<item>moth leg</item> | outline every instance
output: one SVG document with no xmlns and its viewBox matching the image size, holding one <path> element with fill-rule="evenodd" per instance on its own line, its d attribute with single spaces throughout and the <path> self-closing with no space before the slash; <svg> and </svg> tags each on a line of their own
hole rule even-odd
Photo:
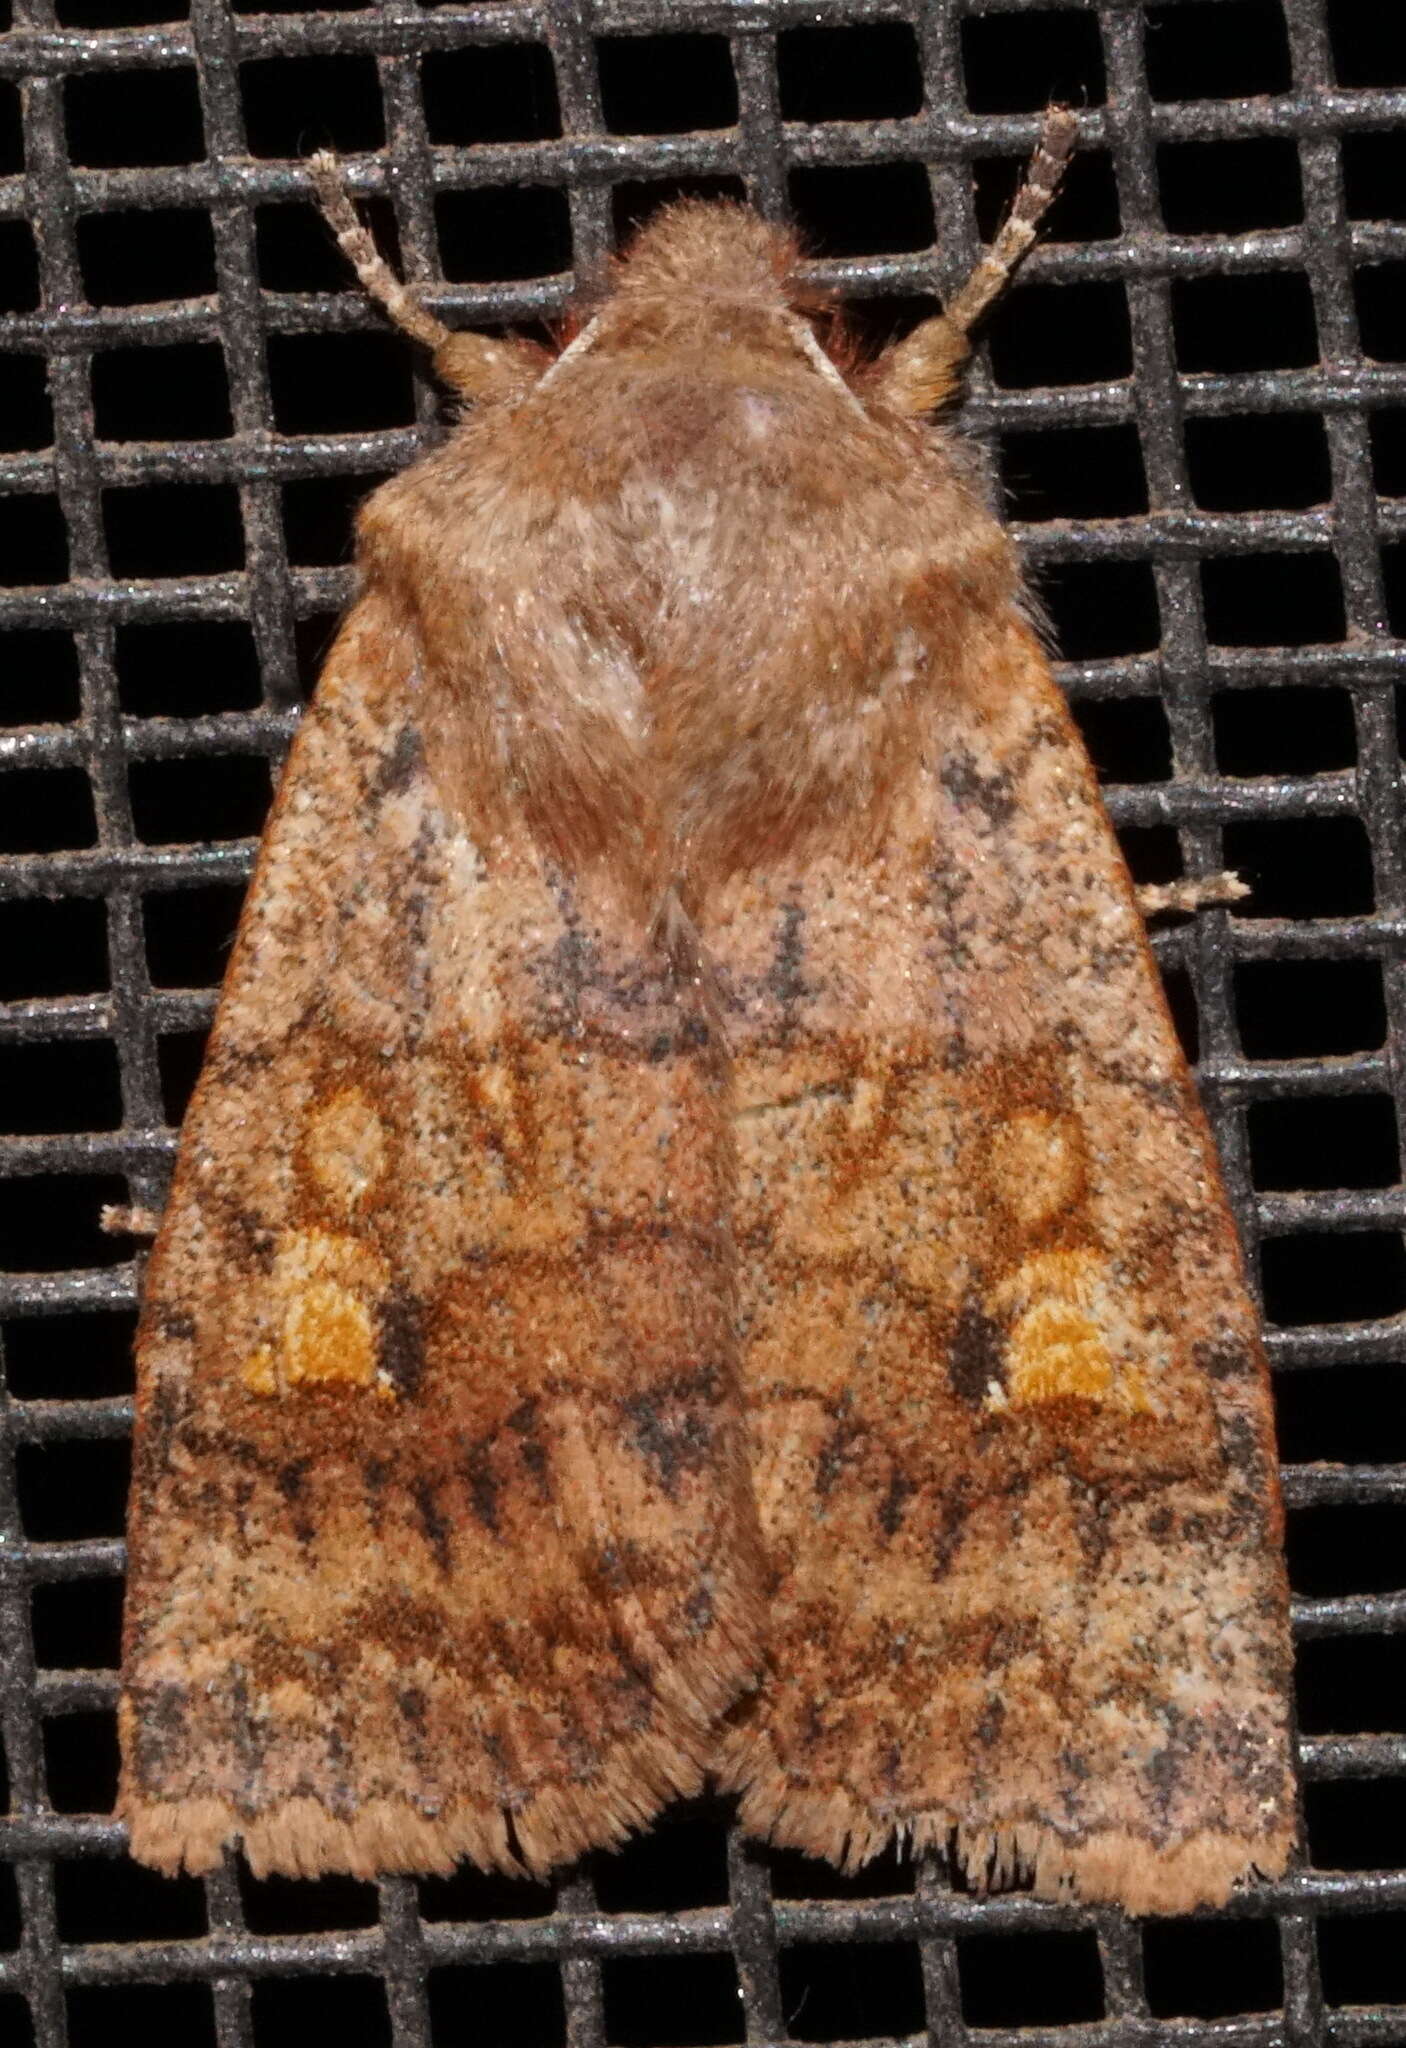
<svg viewBox="0 0 1406 2048">
<path fill-rule="evenodd" d="M 99 1227 L 106 1235 L 154 1239 L 160 1224 L 160 1212 L 150 1207 L 107 1204 L 100 1209 Z"/>
<path fill-rule="evenodd" d="M 1251 888 L 1234 871 L 1219 871 L 1200 877 L 1183 877 L 1167 883 L 1142 885 L 1135 891 L 1138 907 L 1144 918 L 1175 912 L 1194 912 L 1208 906 L 1233 903 L 1252 894 Z"/>
<path fill-rule="evenodd" d="M 879 387 L 887 403 L 904 414 L 919 415 L 932 411 L 952 394 L 970 350 L 972 329 L 1003 291 L 1035 240 L 1039 223 L 1054 197 L 1078 135 L 1077 119 L 1066 109 L 1052 106 L 1047 112 L 1041 136 L 1009 215 L 992 243 L 944 312 L 921 325 L 887 355 Z"/>
</svg>

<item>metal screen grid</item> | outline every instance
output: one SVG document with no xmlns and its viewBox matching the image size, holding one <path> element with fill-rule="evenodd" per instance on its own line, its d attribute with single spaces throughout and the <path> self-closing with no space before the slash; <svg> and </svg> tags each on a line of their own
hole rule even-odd
<svg viewBox="0 0 1406 2048">
<path fill-rule="evenodd" d="M 404 263 L 452 326 L 556 314 L 570 278 L 445 287 L 439 280 L 433 194 L 532 184 L 565 191 L 576 274 L 598 278 L 613 237 L 612 187 L 685 178 L 736 177 L 769 217 L 786 217 L 789 171 L 907 163 L 926 169 L 938 234 L 932 247 L 817 263 L 817 275 L 862 298 L 948 289 L 974 251 L 973 168 L 1029 153 L 1039 115 L 970 113 L 961 51 L 964 21 L 1054 11 L 1096 22 L 1108 92 L 1082 114 L 1083 146 L 1111 156 L 1121 228 L 1103 239 L 1047 244 L 1029 262 L 1031 283 L 1113 282 L 1127 297 L 1133 373 L 1093 384 L 1004 389 L 978 364 L 966 418 L 986 435 L 1086 426 L 1136 429 L 1148 508 L 1119 518 L 1033 521 L 1017 529 L 1032 566 L 1150 564 L 1161 631 L 1157 651 L 1070 662 L 1059 673 L 1077 701 L 1163 700 L 1171 732 L 1172 773 L 1107 791 L 1119 827 L 1174 828 L 1188 873 L 1222 867 L 1225 829 L 1257 821 L 1358 819 L 1371 849 L 1372 908 L 1308 920 L 1212 912 L 1158 938 L 1163 966 L 1190 976 L 1199 1019 L 1200 1074 L 1249 1252 L 1293 1236 L 1401 1231 L 1402 1188 L 1255 1192 L 1246 1117 L 1257 1102 L 1390 1095 L 1401 1123 L 1406 1000 L 1401 768 L 1393 704 L 1403 647 L 1389 630 L 1382 551 L 1406 535 L 1406 503 L 1374 488 L 1369 418 L 1406 397 L 1406 369 L 1368 360 L 1359 341 L 1355 274 L 1406 257 L 1406 224 L 1349 219 L 1339 159 L 1343 137 L 1406 126 L 1406 89 L 1335 84 L 1328 0 L 1282 0 L 1293 79 L 1284 91 L 1254 99 L 1154 100 L 1144 70 L 1148 13 L 1197 12 L 1215 35 L 1218 0 L 841 0 L 494 0 L 466 7 L 391 0 L 331 12 L 238 13 L 222 0 L 194 0 L 188 22 L 87 32 L 50 0 L 17 0 L 0 74 L 22 86 L 25 172 L 0 179 L 0 222 L 33 220 L 40 305 L 0 323 L 0 343 L 46 362 L 54 445 L 0 458 L 0 492 L 57 499 L 68 544 L 68 581 L 0 590 L 0 625 L 71 631 L 78 656 L 79 715 L 0 734 L 0 767 L 81 773 L 91 791 L 95 844 L 0 859 L 0 901 L 97 899 L 105 909 L 110 992 L 19 998 L 0 1009 L 0 1045 L 103 1043 L 115 1048 L 122 1118 L 114 1131 L 0 1137 L 0 1177 L 122 1176 L 134 1202 L 159 1202 L 175 1139 L 166 1122 L 159 1042 L 209 1023 L 211 990 L 152 986 L 143 905 L 163 893 L 247 877 L 250 840 L 151 846 L 138 835 L 128 783 L 131 764 L 282 756 L 301 698 L 298 631 L 351 596 L 347 568 L 290 566 L 282 516 L 286 484 L 397 468 L 437 433 L 434 397 L 419 385 L 415 425 L 336 434 L 279 431 L 267 363 L 270 338 L 378 331 L 381 319 L 354 291 L 274 292 L 259 285 L 254 208 L 308 195 L 299 161 L 249 155 L 239 67 L 253 60 L 336 54 L 373 58 L 383 94 L 386 147 L 348 157 L 356 191 L 390 195 Z M 559 1966 L 566 2042 L 584 2048 L 620 2039 L 607 2010 L 608 1971 L 624 1958 L 732 1957 L 741 1997 L 735 2033 L 752 2044 L 841 2037 L 783 1995 L 786 1954 L 803 1946 L 917 1945 L 924 2016 L 902 2038 L 932 2042 L 1373 2044 L 1406 2041 L 1406 1991 L 1326 2002 L 1319 1975 L 1319 1923 L 1406 1908 L 1406 1853 L 1385 1870 L 1308 1869 L 1239 1896 L 1215 1922 L 1276 1930 L 1284 1996 L 1275 2011 L 1204 2020 L 1154 2015 L 1144 1980 L 1144 1932 L 1117 1915 L 956 1893 L 928 1866 L 879 1897 L 812 1873 L 810 1896 L 784 1896 L 772 1857 L 728 1840 L 725 1902 L 607 1912 L 580 1876 L 536 1917 L 427 1918 L 411 1881 L 382 1883 L 374 1925 L 313 1932 L 249 1931 L 245 1890 L 231 1867 L 203 1886 L 209 1930 L 165 1939 L 73 1939 L 63 1929 L 55 1865 L 123 1852 L 114 1822 L 52 1809 L 42 1729 L 69 1715 L 111 1715 L 113 1672 L 34 1666 L 31 1592 L 121 1574 L 117 1538 L 47 1540 L 25 1533 L 12 1468 L 27 1448 L 126 1437 L 131 1402 L 121 1394 L 59 1399 L 0 1392 L 0 1720 L 11 1795 L 0 1848 L 16 1879 L 18 1946 L 0 1955 L 0 2040 L 20 2012 L 43 2048 L 105 2036 L 103 1991 L 175 1983 L 211 1987 L 201 2038 L 227 2048 L 273 2039 L 255 2019 L 254 1986 L 295 1976 L 380 1978 L 389 2015 L 364 2035 L 403 2047 L 500 2036 L 431 2024 L 431 1970 L 503 1964 Z M 1250 1057 L 1242 1050 L 1237 975 L 1248 963 L 1379 962 L 1389 1025 L 1381 1049 L 1335 1056 Z M 1177 367 L 1172 281 L 1287 273 L 1308 279 L 1320 360 L 1297 370 L 1187 373 Z M 607 132 L 596 39 L 688 31 L 727 37 L 739 106 L 732 126 L 656 137 Z M 922 110 L 890 120 L 784 120 L 776 38 L 797 26 L 908 25 L 922 64 Z M 1187 422 L 1286 413 L 1322 418 L 1332 500 L 1299 510 L 1203 512 L 1188 485 Z M 177 621 L 251 621 L 265 693 L 257 709 L 200 713 L 167 717 L 129 716 L 120 697 L 115 635 L 125 626 Z M 435 52 L 518 43 L 549 51 L 562 122 L 560 139 L 455 147 L 429 142 L 420 61 Z M 1159 191 L 1159 145 L 1287 138 L 1303 179 L 1302 223 L 1227 235 L 1168 232 Z M 99 441 L 92 378 L 105 350 L 217 342 L 227 370 L 232 431 L 216 440 Z M 66 145 L 65 82 L 170 68 L 197 81 L 206 156 L 188 165 L 74 168 Z M 77 237 L 87 216 L 164 208 L 201 209 L 213 224 L 217 295 L 132 307 L 88 304 Z M 198 480 L 237 488 L 245 568 L 222 574 L 123 579 L 109 557 L 102 493 Z M 1327 555 L 1340 577 L 1346 632 L 1329 646 L 1225 646 L 1208 634 L 1201 564 L 1221 558 Z M 1356 766 L 1237 779 L 1217 769 L 1212 692 L 1332 686 L 1351 693 Z M 970 1942 L 1082 1930 L 1096 1939 L 1102 2019 L 971 2028 L 963 2008 Z M 0 1272 L 0 1315 L 13 1327 L 134 1306 L 136 1267 L 117 1261 L 50 1273 Z M 1399 1364 L 1406 1333 L 1397 1311 L 1350 1323 L 1306 1323 L 1268 1333 L 1276 1372 Z M 1406 1467 L 1366 1462 L 1286 1467 L 1290 1507 L 1388 1508 L 1406 1501 Z M 1402 1632 L 1406 1593 L 1381 1591 L 1295 1598 L 1296 1636 L 1332 1644 Z M 1307 1784 L 1406 1777 L 1406 1735 L 1305 1737 L 1300 1755 Z M 699 2039 L 681 2002 L 629 2041 Z"/>
</svg>

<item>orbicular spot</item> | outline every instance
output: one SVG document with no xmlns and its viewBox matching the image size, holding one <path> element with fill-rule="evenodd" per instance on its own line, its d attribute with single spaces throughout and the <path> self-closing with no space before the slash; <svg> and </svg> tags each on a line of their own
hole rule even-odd
<svg viewBox="0 0 1406 2048">
<path fill-rule="evenodd" d="M 990 1169 L 998 1198 L 1023 1227 L 1035 1227 L 1066 1211 L 1082 1199 L 1085 1180 L 1083 1137 L 1078 1121 L 1069 1115 L 1041 1110 L 1023 1111 L 998 1127 L 991 1140 Z"/>
<path fill-rule="evenodd" d="M 316 1109 L 303 1139 L 303 1156 L 308 1170 L 322 1193 L 341 1214 L 349 1218 L 382 1178 L 388 1161 L 385 1128 L 373 1105 L 359 1089 L 352 1087 L 341 1090 Z"/>
<path fill-rule="evenodd" d="M 390 1278 L 383 1259 L 354 1238 L 316 1230 L 286 1233 L 275 1256 L 271 1282 L 278 1336 L 259 1345 L 246 1360 L 240 1376 L 248 1391 L 263 1396 L 283 1394 L 307 1384 L 341 1384 L 371 1390 L 380 1398 L 393 1401 L 399 1392 L 395 1379 L 382 1365 L 379 1310 Z"/>
<path fill-rule="evenodd" d="M 1005 1384 L 989 1392 L 987 1405 L 995 1409 L 1016 1408 L 1064 1398 L 1078 1398 L 1130 1412 L 1152 1408 L 1141 1366 L 1126 1356 L 1126 1341 L 1115 1347 L 1108 1333 L 1120 1325 L 1119 1310 L 1104 1259 L 1088 1249 L 1045 1253 L 1026 1262 L 994 1290 L 987 1307 L 1010 1318 L 1005 1349 Z M 1125 1355 L 1115 1360 L 1115 1348 Z"/>
<path fill-rule="evenodd" d="M 898 1245 L 894 1252 L 895 1266 L 907 1284 L 925 1294 L 939 1298 L 946 1290 L 952 1273 L 952 1255 L 946 1240 L 935 1232 Z"/>
</svg>

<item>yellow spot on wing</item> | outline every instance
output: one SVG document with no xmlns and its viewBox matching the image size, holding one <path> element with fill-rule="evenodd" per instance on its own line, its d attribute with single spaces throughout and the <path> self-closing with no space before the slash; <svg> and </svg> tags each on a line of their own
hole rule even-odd
<svg viewBox="0 0 1406 2048">
<path fill-rule="evenodd" d="M 1006 1397 L 1012 1407 L 1071 1395 L 1098 1401 L 1107 1398 L 1113 1379 L 1112 1361 L 1098 1328 L 1086 1314 L 1070 1304 L 1047 1300 L 1036 1304 L 1014 1323 L 1008 1343 Z"/>
<path fill-rule="evenodd" d="M 993 1290 L 989 1306 L 994 1314 L 1013 1312 L 1020 1316 L 1045 1299 L 1059 1300 L 1086 1309 L 1092 1305 L 1095 1290 L 1102 1277 L 1104 1262 L 1097 1254 L 1086 1250 L 1060 1250 L 1045 1252 L 1028 1259 Z"/>
<path fill-rule="evenodd" d="M 371 1386 L 376 1376 L 376 1341 L 371 1317 L 364 1302 L 350 1290 L 330 1281 L 311 1282 L 287 1307 L 283 1330 L 282 1357 L 285 1382 L 292 1386 L 304 1381 L 343 1382 L 359 1386 Z"/>
<path fill-rule="evenodd" d="M 287 1299 L 297 1295 L 310 1281 L 329 1280 L 346 1287 L 379 1293 L 389 1281 L 388 1267 L 377 1252 L 353 1236 L 316 1229 L 286 1233 L 279 1246 L 274 1265 L 274 1285 Z"/>
<path fill-rule="evenodd" d="M 1110 1280 L 1105 1261 L 1094 1252 L 1069 1250 L 1044 1253 L 1029 1260 L 995 1290 L 989 1305 L 994 1314 L 1013 1314 L 1005 1355 L 1005 1384 L 992 1406 L 1015 1408 L 1066 1397 L 1081 1398 L 1133 1412 L 1150 1410 L 1153 1406 L 1141 1368 L 1131 1361 L 1116 1363 L 1106 1335 L 1112 1313 Z"/>
<path fill-rule="evenodd" d="M 263 1343 L 250 1356 L 240 1374 L 244 1385 L 255 1394 L 271 1396 L 305 1384 L 341 1384 L 371 1389 L 387 1401 L 397 1398 L 394 1383 L 380 1367 L 376 1309 L 390 1278 L 383 1258 L 354 1238 L 316 1230 L 287 1233 L 276 1256 L 272 1277 L 273 1299 L 282 1316 L 277 1343 Z"/>
</svg>

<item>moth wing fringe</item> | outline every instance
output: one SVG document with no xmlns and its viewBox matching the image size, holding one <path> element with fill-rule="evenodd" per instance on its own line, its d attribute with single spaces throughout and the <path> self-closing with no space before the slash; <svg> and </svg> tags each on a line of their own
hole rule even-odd
<svg viewBox="0 0 1406 2048">
<path fill-rule="evenodd" d="M 314 1796 L 298 1795 L 251 1819 L 227 1799 L 129 1800 L 125 1811 L 133 1857 L 168 1874 L 204 1875 L 219 1866 L 225 1849 L 240 1846 L 255 1876 L 315 1877 L 338 1872 L 369 1880 L 378 1874 L 448 1875 L 462 1859 L 509 1876 L 539 1878 L 597 1848 L 618 1848 L 674 1798 L 694 1797 L 703 1786 L 708 1745 L 701 1731 L 690 1739 L 681 1726 L 669 1740 L 652 1730 L 619 1747 L 587 1787 L 549 1786 L 516 1809 L 462 1803 L 430 1816 L 403 1799 L 372 1799 L 350 1816 L 336 1815 Z"/>
<path fill-rule="evenodd" d="M 980 1895 L 1022 1889 L 1041 1899 L 1120 1905 L 1131 1916 L 1187 1914 L 1199 1908 L 1224 1906 L 1238 1883 L 1283 1875 L 1292 1854 L 1293 1834 L 1287 1827 L 1256 1841 L 1207 1829 L 1166 1845 L 1115 1828 L 1093 1832 L 1084 1841 L 1068 1841 L 1050 1827 L 1026 1821 L 977 1827 L 961 1824 L 953 1813 L 927 1811 L 894 1819 L 876 1812 L 842 1785 L 803 1791 L 783 1776 L 753 1778 L 742 1798 L 738 1819 L 746 1835 L 826 1861 L 853 1875 L 889 1848 L 919 1856 L 934 1853 Z"/>
</svg>

